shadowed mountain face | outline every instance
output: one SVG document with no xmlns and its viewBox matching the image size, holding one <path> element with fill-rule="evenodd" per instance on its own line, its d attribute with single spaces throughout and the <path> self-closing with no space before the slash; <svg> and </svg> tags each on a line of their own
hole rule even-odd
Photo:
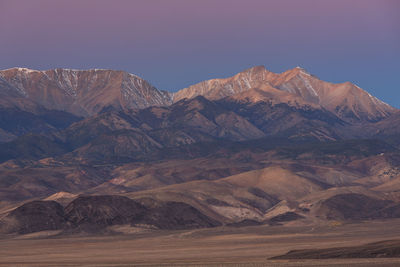
<svg viewBox="0 0 400 267">
<path fill-rule="evenodd" d="M 48 110 L 43 108 L 39 108 L 32 112 L 25 111 L 17 107 L 10 108 L 0 108 L 0 143 L 11 141 L 22 135 L 29 134 L 47 134 L 61 130 L 66 128 L 73 123 L 78 121 L 82 118 L 66 112 L 55 110 Z"/>
<path fill-rule="evenodd" d="M 64 214 L 64 210 L 62 206 L 58 203 L 54 201 L 34 201 L 23 205 L 14 210 L 4 219 L 0 225 L 7 232 L 16 232 L 20 234 L 25 234 L 39 231 L 50 230 L 58 230 L 62 228 L 65 223 Z"/>
<path fill-rule="evenodd" d="M 146 210 L 146 208 L 140 204 L 128 198 L 119 196 L 90 196 L 86 197 L 79 197 L 66 206 L 65 211 L 66 220 L 70 222 L 74 227 L 83 226 L 83 227 L 88 226 L 104 227 L 109 225 L 122 224 L 126 224 L 136 220 L 140 220 L 143 216 Z"/>
<path fill-rule="evenodd" d="M 400 218 L 400 147 L 397 111 L 350 83 L 334 84 L 323 82 L 299 68 L 278 74 L 267 71 L 264 67 L 255 67 L 229 78 L 206 81 L 172 94 L 160 91 L 138 77 L 121 71 L 99 70 L 80 71 L 59 69 L 46 71 L 37 71 L 16 68 L 0 72 L 0 180 L 0 219 L 2 229 L 6 232 L 22 234 L 47 230 L 58 230 L 73 233 L 81 231 L 92 232 L 114 231 L 118 226 L 152 229 L 189 229 L 225 225 L 234 226 L 290 224 L 318 224 L 330 221 L 348 222 L 352 221 Z"/>
<path fill-rule="evenodd" d="M 236 142 L 266 138 L 287 138 L 301 142 L 306 141 L 331 141 L 341 139 L 346 124 L 328 111 L 316 109 L 309 107 L 291 107 L 286 104 L 272 105 L 271 103 L 243 104 L 227 101 L 210 101 L 201 96 L 188 100 L 183 100 L 168 107 L 152 107 L 141 110 L 121 111 L 110 110 L 78 122 L 65 129 L 48 136 L 23 136 L 8 144 L 0 144 L 3 151 L 0 155 L 0 160 L 19 159 L 37 159 L 46 157 L 63 155 L 68 158 L 80 159 L 92 162 L 124 162 L 152 157 L 157 158 L 166 151 L 173 149 L 181 150 L 185 147 L 198 143 Z M 37 150 L 37 144 L 35 140 L 39 140 L 43 145 L 41 150 Z M 11 151 L 11 146 L 17 149 Z M 279 123 L 287 120 L 286 124 Z"/>
<path fill-rule="evenodd" d="M 399 146 L 400 144 L 400 111 L 397 111 L 397 112 L 393 114 L 385 119 L 380 121 L 375 125 L 370 127 L 365 129 L 372 132 L 376 135 L 374 137 L 387 139 L 386 140 L 390 143 Z"/>
<path fill-rule="evenodd" d="M 100 196 L 82 196 L 75 199 L 64 208 L 55 201 L 35 201 L 27 203 L 9 213 L 0 223 L 0 228 L 3 232 L 25 234 L 39 231 L 52 230 L 64 230 L 68 232 L 79 230 L 94 233 L 104 230 L 107 226 L 122 225 L 142 225 L 150 228 L 165 229 L 190 229 L 219 226 L 220 223 L 208 217 L 190 205 L 180 202 L 163 202 L 147 199 L 143 201 L 144 205 L 127 197 L 111 195 L 104 195 Z"/>
</svg>

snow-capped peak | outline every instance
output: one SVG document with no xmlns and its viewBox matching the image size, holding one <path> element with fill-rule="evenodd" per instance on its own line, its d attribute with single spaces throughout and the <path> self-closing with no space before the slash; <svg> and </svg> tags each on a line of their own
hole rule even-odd
<svg viewBox="0 0 400 267">
<path fill-rule="evenodd" d="M 299 71 L 299 73 L 304 74 L 308 76 L 311 76 L 310 73 L 306 72 L 308 71 L 302 67 L 298 66 L 297 65 L 294 69 Z"/>
<path fill-rule="evenodd" d="M 30 73 L 35 72 L 40 72 L 40 71 L 27 68 L 18 67 L 14 67 L 14 68 L 5 69 L 4 71 L 14 70 L 18 70 L 20 72 Z"/>
</svg>

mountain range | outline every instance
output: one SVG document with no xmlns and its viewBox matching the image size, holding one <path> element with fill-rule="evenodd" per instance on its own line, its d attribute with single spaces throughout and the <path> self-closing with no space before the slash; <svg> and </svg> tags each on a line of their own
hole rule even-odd
<svg viewBox="0 0 400 267">
<path fill-rule="evenodd" d="M 343 119 L 376 121 L 386 117 L 394 112 L 394 108 L 379 100 L 357 86 L 349 82 L 338 84 L 325 82 L 310 74 L 301 67 L 297 67 L 279 74 L 268 71 L 264 66 L 256 66 L 227 79 L 214 79 L 202 82 L 180 90 L 175 93 L 159 90 L 138 76 L 122 71 L 105 70 L 101 69 L 87 70 L 59 69 L 39 71 L 23 68 L 16 68 L 0 71 L 1 94 L 7 101 L 3 105 L 12 105 L 28 108 L 26 102 L 42 106 L 47 109 L 65 111 L 78 116 L 90 116 L 100 112 L 103 108 L 110 107 L 121 109 L 145 108 L 151 106 L 167 106 L 182 99 L 203 96 L 211 100 L 216 100 L 231 97 L 236 100 L 253 102 L 264 101 L 271 101 L 275 103 L 290 103 L 294 105 L 311 105 L 331 111 Z"/>
<path fill-rule="evenodd" d="M 27 233 L 46 230 L 57 230 L 67 234 L 79 231 L 105 231 L 108 226 L 126 224 L 136 227 L 171 229 L 268 224 L 272 225 L 296 222 L 314 224 L 331 220 L 348 221 L 370 219 L 388 219 L 400 217 L 400 127 L 400 111 L 379 100 L 350 82 L 336 84 L 323 81 L 299 67 L 280 73 L 272 73 L 262 66 L 256 66 L 228 78 L 204 81 L 173 93 L 157 89 L 148 82 L 135 75 L 122 71 L 57 69 L 44 71 L 16 68 L 0 71 L 0 230 L 5 233 Z"/>
</svg>

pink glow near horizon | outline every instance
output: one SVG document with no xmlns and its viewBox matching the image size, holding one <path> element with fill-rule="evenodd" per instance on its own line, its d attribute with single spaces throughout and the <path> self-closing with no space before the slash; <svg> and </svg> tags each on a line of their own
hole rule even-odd
<svg viewBox="0 0 400 267">
<path fill-rule="evenodd" d="M 300 65 L 323 79 L 335 82 L 349 80 L 356 83 L 391 104 L 400 106 L 391 96 L 397 88 L 400 35 L 399 1 L 346 1 L 342 0 L 330 1 L 309 0 L 257 1 L 212 0 L 192 1 L 183 0 L 103 1 L 62 1 L 40 0 L 36 1 L 4 0 L 0 2 L 0 47 L 1 59 L 0 68 L 19 66 L 41 69 L 57 67 L 88 68 L 92 67 L 122 69 L 138 74 L 149 80 L 159 88 L 175 90 L 208 78 L 228 76 L 250 66 L 262 64 L 271 70 L 277 72 Z"/>
</svg>

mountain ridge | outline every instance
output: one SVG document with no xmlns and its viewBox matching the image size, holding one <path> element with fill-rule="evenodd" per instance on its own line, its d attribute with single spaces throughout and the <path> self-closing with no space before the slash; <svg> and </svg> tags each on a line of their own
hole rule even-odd
<svg viewBox="0 0 400 267">
<path fill-rule="evenodd" d="M 26 68 L 13 68 L 0 70 L 0 94 L 6 97 L 6 102 L 13 103 L 20 107 L 29 108 L 29 101 L 43 106 L 48 109 L 56 109 L 66 111 L 79 116 L 90 116 L 110 106 L 120 109 L 145 108 L 151 106 L 168 106 L 185 98 L 193 98 L 200 95 L 212 100 L 217 100 L 228 97 L 241 101 L 257 102 L 262 101 L 271 101 L 276 104 L 281 103 L 288 103 L 294 105 L 308 105 L 324 108 L 332 112 L 342 119 L 352 123 L 366 121 L 374 122 L 385 118 L 394 113 L 397 109 L 378 99 L 351 82 L 337 83 L 325 82 L 298 66 L 280 73 L 273 73 L 261 65 L 244 70 L 230 77 L 206 80 L 174 92 L 159 90 L 138 76 L 121 70 L 101 69 L 91 69 L 83 70 L 58 68 L 40 71 Z"/>
<path fill-rule="evenodd" d="M 143 108 L 153 105 L 166 105 L 170 103 L 171 96 L 169 92 L 159 90 L 143 79 L 136 75 L 123 71 L 99 69 L 80 70 L 59 68 L 43 71 L 38 71 L 25 68 L 13 68 L 0 71 L 1 82 L 5 85 L 0 87 L 0 94 L 9 98 L 8 101 L 20 107 L 22 102 L 27 100 L 43 106 L 48 109 L 53 109 L 66 111 L 79 116 L 89 116 L 97 113 L 107 106 L 112 106 L 120 109 Z"/>
<path fill-rule="evenodd" d="M 349 82 L 339 83 L 336 84 L 323 81 L 312 75 L 300 67 L 296 67 L 278 74 L 269 71 L 263 66 L 257 66 L 245 70 L 227 78 L 213 79 L 194 84 L 175 93 L 173 97 L 174 102 L 184 98 L 191 98 L 198 95 L 202 95 L 211 99 L 220 99 L 226 97 L 234 97 L 238 94 L 244 94 L 244 97 L 238 99 L 251 99 L 252 93 L 248 93 L 251 89 L 257 89 L 267 93 L 263 100 L 272 99 L 278 102 L 283 102 L 279 96 L 284 96 L 284 101 L 288 102 L 287 98 L 294 103 L 318 105 L 334 113 L 341 118 L 350 122 L 365 121 L 378 121 L 387 117 L 396 111 L 397 109 L 377 99 L 356 85 Z M 263 97 L 256 98 L 256 100 L 262 100 Z M 283 95 L 282 91 L 288 93 Z M 246 97 L 247 92 L 250 96 Z"/>
</svg>

